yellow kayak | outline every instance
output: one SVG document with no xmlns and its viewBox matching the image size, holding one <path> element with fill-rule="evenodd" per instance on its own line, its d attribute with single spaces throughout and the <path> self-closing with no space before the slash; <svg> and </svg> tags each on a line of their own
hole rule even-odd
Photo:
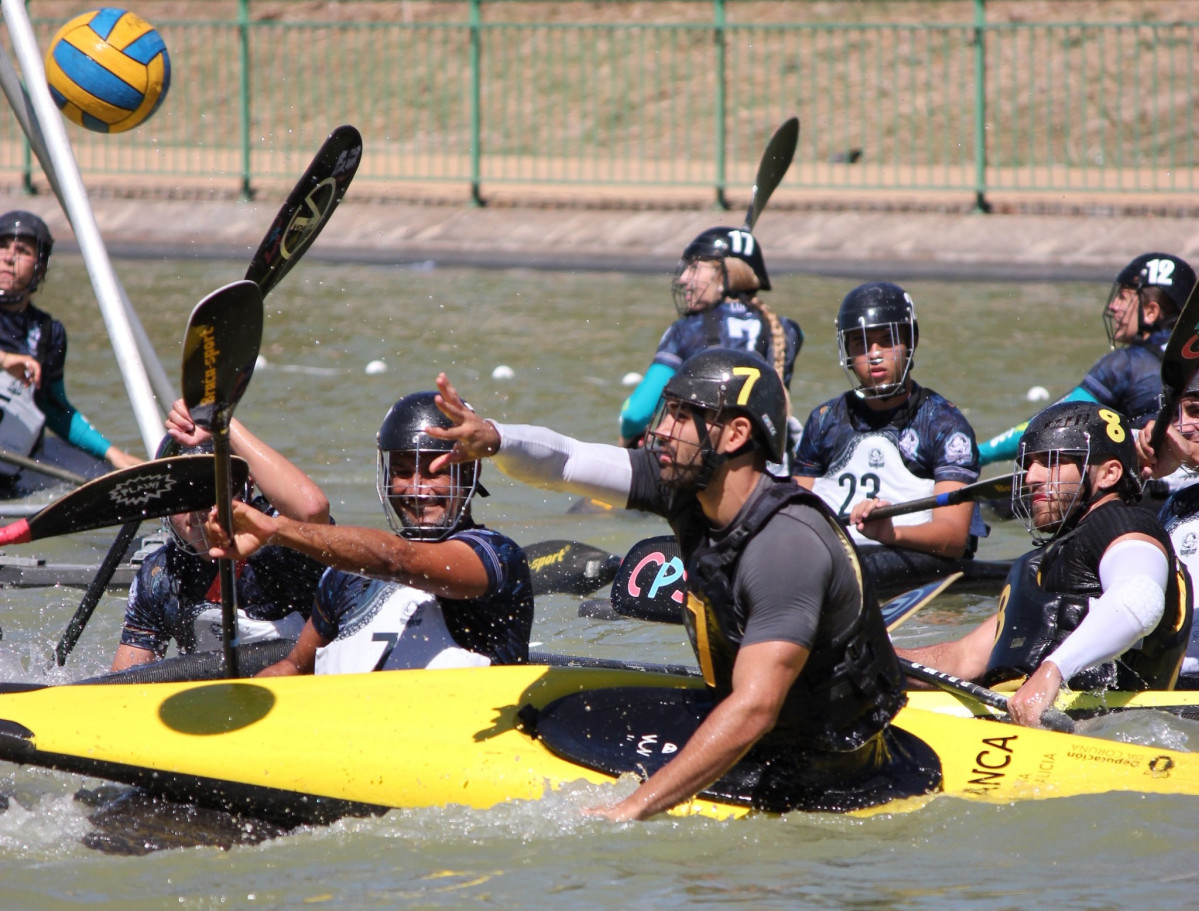
<svg viewBox="0 0 1199 911">
<path fill-rule="evenodd" d="M 696 678 L 611 669 L 527 666 L 225 681 L 38 687 L 7 686 L 0 690 L 0 759 L 59 769 L 136 785 L 171 798 L 296 820 L 318 819 L 398 808 L 458 804 L 484 809 L 508 800 L 535 799 L 571 781 L 606 782 L 614 751 L 644 742 L 682 744 L 699 719 L 671 708 L 674 701 L 702 699 Z M 945 795 L 998 802 L 1123 791 L 1199 796 L 1199 755 L 1020 727 L 952 709 L 953 697 L 921 692 L 897 718 L 897 724 L 928 744 L 941 760 Z M 616 696 L 627 708 L 628 726 L 608 731 L 596 751 L 610 750 L 606 760 L 586 766 L 559 757 L 533 735 L 538 716 L 563 696 L 626 687 Z M 750 812 L 744 800 L 695 801 L 680 810 L 722 817 Z"/>
</svg>

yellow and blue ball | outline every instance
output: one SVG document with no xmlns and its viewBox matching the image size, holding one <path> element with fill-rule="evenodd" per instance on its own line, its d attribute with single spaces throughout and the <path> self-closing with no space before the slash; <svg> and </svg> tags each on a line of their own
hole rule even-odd
<svg viewBox="0 0 1199 911">
<path fill-rule="evenodd" d="M 148 22 L 133 13 L 118 8 L 103 8 L 85 13 L 70 20 L 54 36 L 45 59 L 45 69 L 52 97 L 68 119 L 90 130 L 105 133 L 126 132 L 142 123 L 160 106 L 169 89 L 171 70 L 168 52 L 160 35 Z"/>
</svg>

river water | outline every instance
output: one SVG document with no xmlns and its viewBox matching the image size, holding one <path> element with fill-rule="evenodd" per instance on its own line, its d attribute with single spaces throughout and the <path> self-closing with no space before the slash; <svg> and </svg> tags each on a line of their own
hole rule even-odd
<svg viewBox="0 0 1199 911">
<path fill-rule="evenodd" d="M 1192 906 L 1198 886 L 1193 830 L 1199 801 L 1127 794 L 992 806 L 941 797 L 917 812 L 858 819 L 800 814 L 723 823 L 694 819 L 614 826 L 581 817 L 578 807 L 610 798 L 611 788 L 575 787 L 543 799 L 481 811 L 458 808 L 406 811 L 303 829 L 252 846 L 182 848 L 136 857 L 111 856 L 83 845 L 93 827 L 74 792 L 99 783 L 56 772 L 1 766 L 0 791 L 10 802 L 0 817 L 0 871 L 6 908 L 292 908 L 296 906 L 442 908 L 549 906 L 558 909 L 651 908 L 714 904 L 761 908 L 1158 908 Z M 674 316 L 665 276 L 389 268 L 302 263 L 268 299 L 262 362 L 236 414 L 325 486 L 339 521 L 385 527 L 374 489 L 374 433 L 390 403 L 446 370 L 478 411 L 500 420 L 538 422 L 591 440 L 614 440 L 625 373 L 645 370 L 661 332 Z M 911 284 L 922 328 L 915 377 L 962 406 L 983 438 L 1034 412 L 1025 395 L 1033 385 L 1063 394 L 1105 348 L 1100 312 L 1108 288 L 1097 285 L 1011 285 L 920 282 Z M 107 595 L 65 668 L 48 670 L 53 647 L 81 596 L 76 589 L 5 590 L 0 670 L 3 680 L 70 680 L 104 671 L 112 657 L 121 619 L 122 595 Z M 59 256 L 40 302 L 66 322 L 71 335 L 68 390 L 74 402 L 121 445 L 141 449 L 80 260 Z M 491 499 L 476 502 L 476 516 L 525 543 L 567 537 L 618 552 L 665 528 L 658 519 L 620 514 L 569 515 L 572 498 L 517 486 L 490 470 Z M 171 376 L 190 308 L 210 290 L 240 276 L 245 264 L 230 262 L 120 262 L 117 268 Z M 542 650 L 674 662 L 691 661 L 680 627 L 579 618 L 576 598 L 559 594 L 538 600 L 534 639 Z M 854 281 L 778 275 L 769 302 L 800 321 L 808 337 L 791 388 L 797 414 L 844 390 L 832 330 L 836 305 Z M 994 599 L 950 590 L 896 634 L 903 643 L 927 641 L 993 611 Z M 82 563 L 99 560 L 112 533 L 103 531 L 7 550 Z M 1028 546 L 1022 527 L 995 519 L 982 556 L 1015 556 Z M 1148 723 L 1123 735 L 1145 741 L 1162 735 Z M 368 376 L 364 367 L 379 359 L 387 372 Z M 511 367 L 511 379 L 491 378 L 499 365 Z"/>
</svg>

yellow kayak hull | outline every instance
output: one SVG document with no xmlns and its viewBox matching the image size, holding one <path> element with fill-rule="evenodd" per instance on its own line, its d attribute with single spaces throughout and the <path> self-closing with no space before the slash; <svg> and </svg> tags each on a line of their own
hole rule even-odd
<svg viewBox="0 0 1199 911">
<path fill-rule="evenodd" d="M 536 799 L 570 781 L 611 782 L 611 777 L 559 758 L 522 730 L 518 712 L 541 708 L 567 694 L 608 687 L 697 688 L 696 679 L 620 670 L 526 666 L 209 682 L 59 686 L 0 693 L 0 758 L 136 784 L 177 799 L 302 819 L 412 807 L 460 804 L 484 809 L 509 800 Z M 941 758 L 945 794 L 998 802 L 1122 791 L 1199 796 L 1199 755 L 1026 728 L 950 710 L 949 703 L 914 694 L 913 704 L 899 715 L 896 723 L 927 742 Z M 721 817 L 744 815 L 746 806 L 696 800 L 680 810 Z"/>
</svg>

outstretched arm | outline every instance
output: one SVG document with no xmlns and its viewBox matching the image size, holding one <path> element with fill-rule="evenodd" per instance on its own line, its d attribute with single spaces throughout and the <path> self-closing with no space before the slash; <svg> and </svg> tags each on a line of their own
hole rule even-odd
<svg viewBox="0 0 1199 911">
<path fill-rule="evenodd" d="M 632 452 L 621 447 L 582 442 L 542 427 L 527 425 L 497 425 L 478 416 L 466 405 L 443 372 L 438 378 L 438 406 L 456 425 L 447 429 L 431 427 L 426 430 L 431 436 L 454 442 L 454 450 L 434 460 L 430 469 L 437 471 L 450 464 L 493 456 L 496 464 L 505 474 L 534 486 L 573 493 L 626 504 L 632 487 Z"/>
<path fill-rule="evenodd" d="M 461 541 L 413 542 L 391 533 L 369 528 L 300 522 L 285 516 L 268 516 L 243 503 L 235 502 L 233 506 L 233 541 L 229 541 L 223 533 L 214 507 L 204 526 L 209 541 L 218 542 L 209 552 L 213 558 L 245 559 L 263 546 L 274 545 L 288 547 L 333 568 L 376 579 L 398 582 L 440 596 L 455 599 L 478 598 L 488 591 L 490 583 L 483 562 L 469 545 Z"/>
</svg>

